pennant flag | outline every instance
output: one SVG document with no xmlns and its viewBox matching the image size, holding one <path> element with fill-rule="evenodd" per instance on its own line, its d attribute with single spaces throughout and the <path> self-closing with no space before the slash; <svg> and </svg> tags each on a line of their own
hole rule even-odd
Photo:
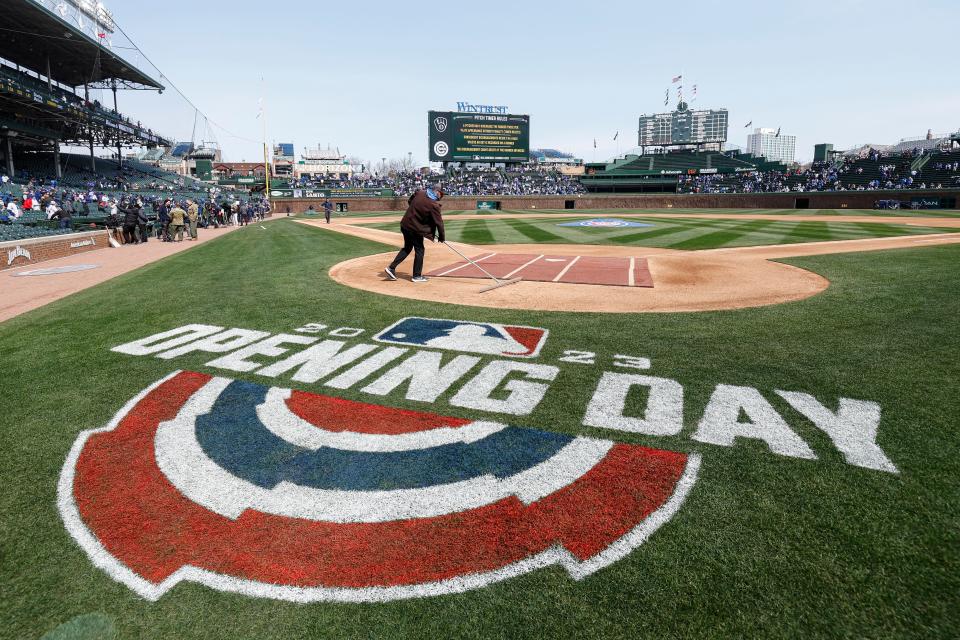
<svg viewBox="0 0 960 640">
<path fill-rule="evenodd" d="M 751 121 L 750 121 L 744 125 L 744 128 L 748 128 L 753 124 L 751 119 Z"/>
<path fill-rule="evenodd" d="M 665 93 L 665 99 L 664 104 L 665 106 L 668 105 L 669 101 L 669 89 L 667 89 Z"/>
<path fill-rule="evenodd" d="M 698 85 L 694 84 L 692 90 L 692 96 L 693 100 L 696 100 L 697 96 L 697 86 Z"/>
<path fill-rule="evenodd" d="M 682 74 L 672 78 L 672 83 L 676 83 L 681 81 L 682 79 Z"/>
<path fill-rule="evenodd" d="M 618 130 L 613 138 L 614 141 L 616 141 L 619 135 L 619 131 Z"/>
</svg>

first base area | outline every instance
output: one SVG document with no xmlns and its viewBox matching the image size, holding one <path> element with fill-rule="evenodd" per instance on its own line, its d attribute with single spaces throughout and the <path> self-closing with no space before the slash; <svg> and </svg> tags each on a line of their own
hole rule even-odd
<svg viewBox="0 0 960 640">
<path fill-rule="evenodd" d="M 526 281 L 637 287 L 654 287 L 646 258 L 578 256 L 563 256 L 520 254 L 486 253 L 470 258 L 499 279 L 521 278 Z M 465 261 L 459 261 L 435 270 L 425 275 L 434 277 L 488 278 L 481 270 Z"/>
</svg>

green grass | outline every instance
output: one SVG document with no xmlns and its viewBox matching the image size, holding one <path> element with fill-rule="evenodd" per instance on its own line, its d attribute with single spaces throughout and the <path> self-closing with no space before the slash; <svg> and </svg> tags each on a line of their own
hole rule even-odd
<svg viewBox="0 0 960 640">
<path fill-rule="evenodd" d="M 789 263 L 820 273 L 833 283 L 824 293 L 802 302 L 730 312 L 620 315 L 531 312 L 406 301 L 338 286 L 325 275 L 332 264 L 383 249 L 382 245 L 281 220 L 263 229 L 250 227 L 0 324 L 0 352 L 4 366 L 0 450 L 0 529 L 2 638 L 35 638 L 73 620 L 68 629 L 115 629 L 118 638 L 353 638 L 798 637 L 943 638 L 955 636 L 960 620 L 960 437 L 957 432 L 960 349 L 960 286 L 955 278 L 960 246 L 949 246 L 793 259 Z M 561 365 L 561 373 L 537 410 L 514 424 L 703 454 L 702 476 L 677 516 L 628 557 L 578 583 L 555 566 L 465 594 L 376 605 L 294 604 L 238 596 L 183 583 L 152 604 L 97 570 L 66 532 L 55 507 L 57 476 L 78 432 L 104 424 L 131 396 L 177 367 L 221 374 L 203 365 L 210 357 L 192 355 L 173 361 L 123 356 L 108 349 L 123 342 L 191 322 L 289 332 L 307 322 L 364 328 L 370 334 L 407 315 L 492 321 L 547 327 L 552 332 L 540 361 L 554 364 L 565 348 L 598 352 L 597 365 Z M 685 390 L 685 428 L 678 437 L 654 437 L 582 427 L 583 409 L 614 353 L 652 358 L 651 374 L 679 380 Z M 775 456 L 758 442 L 740 442 L 732 448 L 703 445 L 689 439 L 711 391 L 717 383 L 755 386 L 820 456 L 816 462 Z M 878 442 L 902 472 L 895 475 L 847 466 L 825 436 L 795 414 L 772 393 L 774 389 L 806 391 L 829 404 L 841 396 L 876 401 L 884 407 Z M 350 399 L 488 420 L 492 414 L 452 407 L 447 393 L 429 407 L 396 394 L 377 400 L 354 389 L 335 393 Z M 733 227 L 713 226 L 707 233 L 742 233 Z M 318 384 L 297 387 L 322 393 L 331 391 Z M 770 226 L 745 231 L 773 235 Z"/>
<path fill-rule="evenodd" d="M 687 250 L 839 240 L 847 240 L 937 233 L 956 232 L 960 229 L 942 228 L 901 224 L 840 222 L 827 220 L 821 221 L 762 220 L 692 218 L 629 218 L 629 220 L 653 225 L 646 228 L 594 228 L 558 226 L 563 223 L 591 218 L 571 218 L 527 217 L 512 219 L 488 219 L 459 220 L 453 217 L 444 222 L 448 239 L 473 244 L 555 243 L 566 244 L 606 244 L 669 248 Z M 397 230 L 397 222 L 371 224 L 378 229 Z"/>
</svg>

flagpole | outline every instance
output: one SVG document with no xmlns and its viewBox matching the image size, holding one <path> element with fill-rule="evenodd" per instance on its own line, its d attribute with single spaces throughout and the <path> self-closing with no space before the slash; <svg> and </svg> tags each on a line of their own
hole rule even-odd
<svg viewBox="0 0 960 640">
<path fill-rule="evenodd" d="M 261 115 L 263 122 L 263 147 L 265 175 L 265 195 L 266 201 L 272 216 L 272 207 L 270 191 L 270 172 L 267 139 L 267 123 L 265 93 L 265 88 L 262 83 L 262 89 L 265 95 L 261 99 Z"/>
</svg>

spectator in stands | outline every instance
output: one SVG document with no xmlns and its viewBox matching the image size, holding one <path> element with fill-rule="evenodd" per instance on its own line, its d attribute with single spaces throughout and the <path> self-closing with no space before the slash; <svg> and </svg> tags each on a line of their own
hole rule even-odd
<svg viewBox="0 0 960 640">
<path fill-rule="evenodd" d="M 59 212 L 60 210 L 55 201 L 51 199 L 48 203 L 46 209 L 47 220 L 49 221 L 59 218 Z"/>
<path fill-rule="evenodd" d="M 64 201 L 63 206 L 59 212 L 59 229 L 64 230 L 72 229 L 72 219 L 74 211 L 74 206 L 73 199 L 68 196 Z"/>
<path fill-rule="evenodd" d="M 6 210 L 9 216 L 14 220 L 18 219 L 21 215 L 20 209 L 19 209 L 15 200 L 10 200 L 6 206 Z"/>
<path fill-rule="evenodd" d="M 78 194 L 73 200 L 73 215 L 78 216 L 86 217 L 87 213 L 87 205 L 83 200 L 83 196 Z"/>
</svg>

